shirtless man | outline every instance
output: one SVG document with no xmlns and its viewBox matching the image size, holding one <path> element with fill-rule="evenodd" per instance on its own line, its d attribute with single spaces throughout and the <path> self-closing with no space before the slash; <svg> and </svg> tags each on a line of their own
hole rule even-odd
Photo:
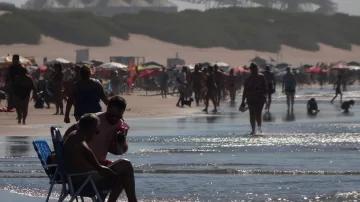
<svg viewBox="0 0 360 202">
<path fill-rule="evenodd" d="M 340 103 L 342 103 L 342 96 L 341 87 L 342 79 L 341 75 L 339 75 L 337 80 L 334 84 L 335 94 L 334 98 L 331 101 L 332 104 L 333 102 L 337 97 L 340 93 Z"/>
<path fill-rule="evenodd" d="M 219 70 L 217 65 L 215 65 L 213 70 L 215 71 L 213 73 L 216 85 L 217 86 L 215 94 L 215 99 L 218 107 L 220 104 L 220 102 L 222 98 L 222 94 L 224 98 L 224 93 L 222 93 L 224 86 L 224 82 L 223 75 Z"/>
<path fill-rule="evenodd" d="M 294 75 L 294 74 L 291 73 L 290 68 L 291 67 L 286 67 L 286 69 L 287 73 L 283 76 L 283 80 L 282 91 L 286 94 L 287 106 L 287 111 L 291 110 L 290 109 L 290 101 L 291 103 L 291 109 L 293 112 L 294 100 L 296 88 L 296 79 Z"/>
<path fill-rule="evenodd" d="M 265 110 L 270 110 L 270 106 L 272 101 L 272 94 L 275 93 L 276 85 L 275 77 L 273 73 L 270 71 L 270 67 L 267 65 L 265 68 L 264 76 L 267 84 L 267 101 L 266 105 Z"/>
<path fill-rule="evenodd" d="M 214 106 L 214 110 L 212 112 L 216 113 L 217 111 L 217 105 L 215 96 L 217 87 L 216 84 L 214 77 L 213 70 L 212 66 L 208 66 L 207 70 L 207 74 L 205 75 L 204 76 L 206 84 L 207 91 L 205 97 L 205 109 L 202 111 L 207 112 L 208 112 L 208 107 L 210 98 L 212 101 Z"/>
<path fill-rule="evenodd" d="M 202 80 L 202 74 L 200 70 L 200 66 L 199 65 L 195 65 L 195 69 L 193 73 L 191 74 L 192 82 L 192 86 L 195 96 L 196 105 L 199 106 L 200 96 L 201 96 Z"/>
<path fill-rule="evenodd" d="M 130 161 L 126 159 L 120 159 L 114 162 L 106 158 L 108 153 L 109 152 L 116 155 L 120 155 L 126 152 L 128 148 L 127 142 L 120 148 L 118 148 L 116 142 L 116 134 L 121 130 L 126 137 L 129 127 L 122 118 L 126 108 L 126 102 L 124 98 L 117 96 L 113 96 L 109 101 L 106 112 L 101 112 L 96 114 L 100 121 L 99 128 L 99 134 L 93 137 L 91 141 L 88 142 L 89 148 L 90 148 L 101 165 L 108 166 L 110 165 L 112 170 L 122 176 L 120 179 L 124 183 L 130 182 L 128 187 L 123 186 L 127 195 L 128 199 L 132 201 L 136 201 L 135 187 L 135 183 L 133 181 L 133 169 L 132 165 Z M 79 122 L 72 126 L 66 131 L 64 135 L 65 140 L 68 136 L 79 128 Z"/>
</svg>

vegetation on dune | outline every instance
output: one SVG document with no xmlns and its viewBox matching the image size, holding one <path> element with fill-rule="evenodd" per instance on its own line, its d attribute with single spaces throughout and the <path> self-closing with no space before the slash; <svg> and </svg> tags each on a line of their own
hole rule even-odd
<svg viewBox="0 0 360 202">
<path fill-rule="evenodd" d="M 41 34 L 55 38 L 65 42 L 87 46 L 106 46 L 110 44 L 110 38 L 114 37 L 129 40 L 129 33 L 146 35 L 164 41 L 176 44 L 202 48 L 221 47 L 237 50 L 254 49 L 252 50 L 275 52 L 279 51 L 282 44 L 303 50 L 314 51 L 320 50 L 318 43 L 322 43 L 343 49 L 350 50 L 352 44 L 360 45 L 360 32 L 358 28 L 360 24 L 360 17 L 349 16 L 344 14 L 339 14 L 328 16 L 312 13 L 290 13 L 262 8 L 233 8 L 215 9 L 202 12 L 193 10 L 170 14 L 145 11 L 138 14 L 122 14 L 110 18 L 100 17 L 87 12 L 54 13 L 43 11 L 27 11 L 4 7 L 0 7 L 0 10 L 8 10 L 12 13 L 5 14 L 0 17 L 0 44 L 9 44 L 18 43 L 35 44 L 39 43 Z"/>
</svg>

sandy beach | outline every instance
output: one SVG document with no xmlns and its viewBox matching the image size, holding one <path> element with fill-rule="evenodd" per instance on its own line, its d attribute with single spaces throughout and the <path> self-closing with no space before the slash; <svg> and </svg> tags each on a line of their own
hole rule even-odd
<svg viewBox="0 0 360 202">
<path fill-rule="evenodd" d="M 18 125 L 16 119 L 16 112 L 0 112 L 0 123 L 1 129 L 0 136 L 48 136 L 50 126 L 54 125 L 65 130 L 70 125 L 63 123 L 64 116 L 60 115 L 51 115 L 55 113 L 55 107 L 52 103 L 50 109 L 35 109 L 33 101 L 29 103 L 29 113 L 26 125 Z M 178 117 L 191 116 L 192 112 L 200 111 L 200 108 L 188 108 L 190 107 L 179 108 L 175 106 L 178 97 L 168 96 L 168 98 L 164 99 L 159 95 L 155 96 L 150 93 L 149 96 L 145 96 L 145 92 L 140 91 L 132 95 L 126 95 L 122 96 L 127 100 L 128 107 L 124 115 L 124 119 L 142 119 L 161 118 Z M 74 118 L 70 116 L 72 123 L 76 122 Z M 5 101 L 2 101 L 2 105 L 6 106 Z M 103 110 L 107 108 L 102 104 Z"/>
<path fill-rule="evenodd" d="M 225 62 L 233 66 L 240 66 L 248 64 L 250 59 L 259 56 L 269 60 L 269 56 L 281 62 L 286 62 L 296 66 L 303 64 L 314 64 L 318 62 L 335 62 L 341 60 L 345 60 L 349 61 L 358 59 L 358 54 L 360 51 L 360 46 L 353 46 L 352 51 L 348 51 L 335 48 L 326 45 L 320 44 L 320 51 L 314 52 L 304 51 L 286 46 L 282 46 L 280 54 L 275 53 L 259 52 L 251 50 L 236 51 L 223 48 L 214 48 L 202 49 L 177 45 L 165 42 L 142 35 L 130 34 L 130 40 L 126 41 L 115 38 L 112 38 L 111 46 L 105 47 L 85 47 L 62 42 L 58 40 L 49 37 L 43 36 L 39 45 L 14 44 L 12 45 L 0 45 L 0 55 L 4 55 L 17 53 L 23 56 L 31 56 L 35 57 L 38 63 L 42 63 L 44 56 L 50 60 L 58 58 L 63 58 L 71 61 L 75 61 L 75 51 L 79 49 L 89 48 L 90 52 L 90 59 L 96 59 L 108 62 L 110 56 L 144 56 L 146 61 L 155 61 L 166 65 L 167 58 L 174 58 L 178 52 L 180 58 L 184 58 L 187 64 L 194 63 L 201 61 L 220 61 Z"/>
</svg>

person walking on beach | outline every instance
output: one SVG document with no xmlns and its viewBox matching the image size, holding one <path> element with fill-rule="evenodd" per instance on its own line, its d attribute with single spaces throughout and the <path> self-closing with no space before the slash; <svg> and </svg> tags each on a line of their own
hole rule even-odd
<svg viewBox="0 0 360 202">
<path fill-rule="evenodd" d="M 58 63 L 57 62 L 54 66 L 55 71 L 53 76 L 52 79 L 52 84 L 54 95 L 55 103 L 56 107 L 56 111 L 54 115 L 58 115 L 60 112 L 60 115 L 64 115 L 63 110 L 63 85 L 64 75 L 62 71 L 62 64 Z"/>
<path fill-rule="evenodd" d="M 96 155 L 89 144 L 99 135 L 100 129 L 101 119 L 94 114 L 85 114 L 80 118 L 77 130 L 70 133 L 64 139 L 64 155 L 68 161 L 69 173 L 83 173 L 93 171 L 98 171 L 100 174 L 94 177 L 95 183 L 100 192 L 102 191 L 111 190 L 108 200 L 108 202 L 116 202 L 124 188 L 129 202 L 136 202 L 137 200 L 135 190 L 134 170 L 131 163 L 123 163 L 120 170 L 118 164 L 101 165 L 96 157 Z M 74 182 L 74 189 L 77 190 L 87 177 L 79 176 L 73 178 Z M 93 188 L 89 184 L 83 189 L 92 193 Z"/>
<path fill-rule="evenodd" d="M 256 135 L 255 127 L 257 122 L 258 130 L 262 134 L 262 128 L 261 130 L 262 122 L 262 112 L 265 102 L 266 102 L 267 88 L 265 77 L 259 73 L 258 67 L 255 63 L 251 63 L 250 68 L 250 73 L 251 73 L 249 77 L 245 79 L 244 86 L 242 101 L 239 109 L 245 108 L 245 100 L 248 106 L 250 117 L 250 122 L 252 131 L 251 131 L 250 135 Z"/>
<path fill-rule="evenodd" d="M 161 94 L 162 98 L 167 98 L 168 84 L 169 76 L 167 72 L 166 71 L 165 67 L 162 67 L 162 71 L 161 71 L 159 76 L 160 86 Z"/>
<path fill-rule="evenodd" d="M 266 110 L 270 111 L 270 108 L 272 100 L 272 94 L 275 93 L 276 89 L 276 82 L 274 74 L 270 71 L 270 67 L 267 65 L 265 68 L 264 76 L 267 84 L 267 101 L 265 109 Z"/>
<path fill-rule="evenodd" d="M 91 69 L 87 65 L 83 65 L 80 69 L 81 80 L 75 83 L 72 88 L 67 101 L 65 114 L 64 121 L 66 123 L 70 123 L 70 119 L 69 114 L 72 106 L 75 101 L 74 108 L 74 115 L 77 122 L 81 116 L 87 113 L 94 113 L 101 112 L 102 108 L 101 109 L 100 100 L 102 100 L 107 106 L 108 100 L 104 92 L 104 90 L 100 82 L 94 79 L 91 79 Z"/>
<path fill-rule="evenodd" d="M 200 99 L 201 95 L 202 81 L 203 76 L 201 71 L 200 70 L 200 65 L 196 64 L 198 65 L 195 65 L 195 69 L 193 73 L 191 74 L 192 80 L 192 86 L 195 96 L 196 106 L 199 106 Z"/>
<path fill-rule="evenodd" d="M 215 113 L 217 112 L 217 107 L 216 96 L 217 90 L 216 92 L 217 86 L 215 80 L 212 66 L 208 66 L 207 71 L 207 72 L 204 76 L 206 84 L 207 91 L 205 95 L 205 108 L 203 111 L 207 113 L 208 112 L 209 100 L 211 100 L 214 106 L 214 110 L 213 108 L 212 112 Z"/>
<path fill-rule="evenodd" d="M 217 65 L 214 65 L 213 73 L 215 81 L 217 88 L 215 90 L 215 99 L 218 107 L 220 104 L 220 102 L 223 97 L 225 97 L 224 93 L 222 92 L 224 88 L 224 82 L 223 75 L 221 71 L 219 71 L 219 69 Z"/>
<path fill-rule="evenodd" d="M 21 120 L 23 125 L 27 124 L 26 123 L 26 119 L 28 114 L 28 106 L 29 104 L 31 91 L 33 91 L 33 98 L 37 97 L 36 96 L 36 89 L 33 81 L 31 77 L 27 74 L 27 70 L 22 67 L 18 70 L 18 74 L 15 76 L 13 86 L 13 99 L 17 114 L 18 124 L 21 124 Z"/>
<path fill-rule="evenodd" d="M 178 101 L 176 105 L 178 107 L 180 107 L 180 103 L 183 103 L 185 99 L 185 95 L 187 88 L 187 82 L 186 75 L 187 67 L 185 66 L 183 66 L 181 72 L 180 72 L 176 75 L 176 79 L 177 85 L 179 92 L 180 96 Z"/>
<path fill-rule="evenodd" d="M 227 86 L 230 96 L 230 104 L 233 105 L 235 104 L 236 90 L 237 77 L 234 74 L 234 69 L 231 69 L 229 73 L 229 75 L 227 79 L 227 83 L 226 81 Z"/>
<path fill-rule="evenodd" d="M 8 91 L 8 104 L 7 108 L 9 112 L 10 111 L 14 108 L 13 97 L 13 88 L 15 76 L 18 75 L 19 72 L 21 68 L 23 68 L 21 64 L 20 63 L 20 56 L 16 54 L 12 56 L 12 64 L 8 69 L 8 73 L 6 77 L 6 84 Z"/>
<path fill-rule="evenodd" d="M 342 103 L 342 98 L 343 96 L 341 91 L 342 77 L 343 76 L 339 75 L 338 78 L 334 84 L 335 95 L 331 101 L 332 104 L 333 102 L 337 97 L 339 94 L 340 96 L 340 103 Z"/>
<path fill-rule="evenodd" d="M 283 81 L 282 90 L 284 94 L 285 92 L 287 103 L 287 111 L 290 111 L 290 102 L 291 104 L 291 111 L 293 111 L 294 102 L 296 87 L 296 79 L 294 75 L 294 74 L 291 73 L 290 68 L 291 67 L 286 67 L 286 73 L 283 77 Z"/>
</svg>

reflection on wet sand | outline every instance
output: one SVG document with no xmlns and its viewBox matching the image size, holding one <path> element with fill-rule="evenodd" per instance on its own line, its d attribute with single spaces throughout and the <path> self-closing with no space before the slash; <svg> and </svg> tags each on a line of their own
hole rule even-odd
<svg viewBox="0 0 360 202">
<path fill-rule="evenodd" d="M 6 157 L 17 157 L 24 156 L 28 155 L 29 151 L 31 146 L 30 147 L 31 142 L 29 137 L 25 136 L 10 136 L 6 137 L 6 142 L 8 142 L 8 144 L 6 144 Z"/>
<path fill-rule="evenodd" d="M 263 114 L 263 121 L 266 122 L 275 122 L 276 120 L 276 118 L 271 112 L 267 111 Z"/>
<path fill-rule="evenodd" d="M 296 118 L 293 111 L 290 112 L 289 110 L 286 115 L 283 117 L 283 121 L 290 122 L 292 122 L 296 120 Z"/>
</svg>

